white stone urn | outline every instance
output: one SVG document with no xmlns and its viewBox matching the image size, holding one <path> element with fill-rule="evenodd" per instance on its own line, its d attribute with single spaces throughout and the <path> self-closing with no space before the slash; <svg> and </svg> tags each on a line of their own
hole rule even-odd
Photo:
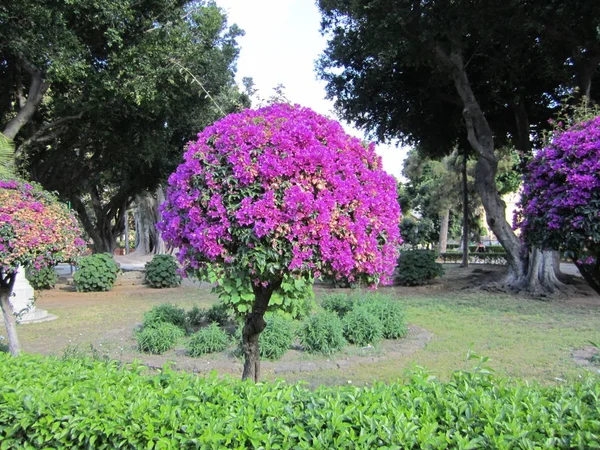
<svg viewBox="0 0 600 450">
<path fill-rule="evenodd" d="M 17 316 L 17 322 L 22 324 L 46 321 L 56 319 L 56 316 L 51 315 L 45 310 L 36 308 L 34 301 L 34 290 L 25 276 L 25 270 L 21 267 L 17 273 L 13 290 L 10 298 L 10 302 L 14 312 Z"/>
</svg>

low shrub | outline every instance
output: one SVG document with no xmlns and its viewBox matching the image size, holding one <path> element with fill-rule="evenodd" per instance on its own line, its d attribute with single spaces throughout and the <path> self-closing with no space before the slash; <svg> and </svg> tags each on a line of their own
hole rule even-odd
<svg viewBox="0 0 600 450">
<path fill-rule="evenodd" d="M 30 267 L 26 269 L 25 274 L 26 278 L 32 286 L 34 290 L 45 290 L 54 288 L 57 282 L 59 277 L 53 267 L 44 267 L 37 269 L 34 267 Z"/>
<path fill-rule="evenodd" d="M 397 280 L 401 285 L 412 286 L 428 284 L 432 280 L 443 275 L 444 271 L 441 264 L 436 262 L 436 256 L 435 252 L 423 250 L 411 250 L 402 252 L 398 260 L 398 268 L 397 266 L 398 275 Z"/>
<path fill-rule="evenodd" d="M 201 356 L 205 354 L 219 352 L 224 350 L 229 346 L 230 342 L 228 334 L 218 326 L 218 325 L 215 321 L 208 326 L 201 329 L 199 331 L 192 335 L 186 346 L 187 351 L 190 356 L 195 357 Z"/>
<path fill-rule="evenodd" d="M 210 307 L 206 312 L 205 318 L 209 322 L 215 322 L 222 326 L 228 324 L 231 320 L 231 312 L 228 306 L 221 302 L 217 302 Z"/>
<path fill-rule="evenodd" d="M 172 255 L 162 254 L 158 254 L 153 257 L 152 260 L 145 264 L 145 283 L 154 288 L 170 288 L 178 286 L 181 284 L 182 279 L 178 271 L 178 267 L 176 259 Z"/>
<path fill-rule="evenodd" d="M 74 284 L 78 292 L 87 292 L 108 291 L 112 289 L 117 278 L 119 268 L 110 254 L 106 253 L 95 254 L 84 257 L 79 260 L 77 269 L 73 278 Z"/>
<path fill-rule="evenodd" d="M 386 339 L 397 339 L 406 336 L 408 332 L 404 311 L 401 305 L 396 301 L 392 299 L 384 297 L 381 298 L 369 299 L 366 303 L 364 307 L 379 319 L 382 326 L 382 336 Z"/>
<path fill-rule="evenodd" d="M 139 332 L 137 334 L 138 349 L 142 352 L 156 354 L 161 354 L 173 348 L 179 338 L 181 338 L 184 334 L 182 329 L 170 323 L 160 323 L 155 326 L 144 328 Z"/>
<path fill-rule="evenodd" d="M 383 335 L 383 327 L 381 322 L 378 317 L 374 314 L 365 306 L 358 306 L 346 314 L 342 320 L 344 336 L 348 342 L 363 347 L 371 344 L 375 344 L 379 342 Z"/>
<path fill-rule="evenodd" d="M 341 320 L 335 313 L 328 311 L 323 311 L 309 317 L 304 320 L 298 332 L 299 339 L 302 345 L 307 352 L 314 353 L 330 354 L 341 350 L 346 344 L 343 333 L 343 328 Z"/>
<path fill-rule="evenodd" d="M 278 314 L 268 314 L 266 318 L 267 326 L 264 331 L 260 334 L 259 343 L 260 355 L 261 359 L 273 360 L 279 360 L 287 351 L 291 347 L 294 338 L 293 325 L 292 321 Z"/>
<path fill-rule="evenodd" d="M 169 323 L 183 329 L 185 328 L 187 319 L 185 310 L 169 303 L 164 303 L 154 307 L 143 315 L 143 328 L 149 328 L 158 326 L 164 323 Z"/>
<path fill-rule="evenodd" d="M 120 368 L 114 364 L 81 359 L 60 360 L 56 358 L 24 354 L 17 358 L 0 353 L 0 446 L 7 449 L 46 448 L 88 449 L 93 448 L 277 448 L 285 449 L 344 448 L 450 448 L 506 449 L 535 448 L 596 448 L 600 438 L 600 410 L 598 406 L 599 377 L 543 386 L 497 377 L 479 372 L 457 372 L 445 383 L 425 372 L 414 373 L 405 383 L 376 384 L 368 387 L 347 386 L 311 388 L 305 384 L 287 383 L 249 383 L 215 375 L 204 377 L 164 368 L 159 375 L 142 375 L 143 366 L 130 365 Z"/>
<path fill-rule="evenodd" d="M 325 310 L 333 312 L 337 314 L 340 318 L 345 316 L 349 312 L 353 309 L 356 302 L 354 297 L 351 297 L 345 294 L 341 294 L 329 294 L 324 296 L 321 305 Z"/>
<path fill-rule="evenodd" d="M 206 315 L 206 309 L 200 308 L 196 305 L 194 305 L 191 310 L 186 312 L 186 323 L 188 327 L 195 328 L 202 326 L 205 321 Z"/>
</svg>

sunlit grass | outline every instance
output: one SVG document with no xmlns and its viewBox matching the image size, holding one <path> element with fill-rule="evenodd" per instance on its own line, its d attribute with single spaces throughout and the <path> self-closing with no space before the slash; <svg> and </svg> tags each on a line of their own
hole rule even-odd
<svg viewBox="0 0 600 450">
<path fill-rule="evenodd" d="M 283 374 L 284 378 L 291 381 L 303 379 L 312 384 L 370 384 L 376 380 L 388 381 L 402 378 L 406 370 L 419 366 L 425 367 L 435 375 L 445 379 L 455 370 L 471 368 L 475 362 L 465 360 L 469 352 L 487 356 L 491 360 L 487 365 L 500 374 L 524 379 L 548 382 L 575 377 L 584 373 L 587 369 L 577 366 L 572 359 L 572 351 L 600 341 L 600 306 L 570 306 L 562 302 L 544 302 L 525 298 L 491 294 L 486 292 L 466 293 L 431 292 L 426 294 L 396 295 L 397 300 L 404 306 L 408 323 L 424 328 L 434 335 L 424 348 L 407 357 L 399 357 L 366 364 L 353 364 L 349 369 L 291 373 Z M 40 299 L 39 306 L 58 316 L 59 320 L 19 327 L 18 331 L 25 351 L 58 354 L 68 345 L 87 345 L 100 339 L 107 345 L 119 346 L 119 342 L 111 342 L 111 335 L 131 335 L 136 324 L 140 323 L 144 312 L 161 303 L 170 302 L 187 309 L 193 306 L 208 307 L 217 300 L 208 287 L 187 287 L 159 290 L 142 287 L 103 294 L 89 294 L 69 293 L 67 300 L 47 296 Z M 347 350 L 331 357 L 342 359 L 355 356 L 359 353 Z M 318 302 L 323 293 L 316 293 Z M 267 379 L 276 376 L 264 374 Z"/>
</svg>

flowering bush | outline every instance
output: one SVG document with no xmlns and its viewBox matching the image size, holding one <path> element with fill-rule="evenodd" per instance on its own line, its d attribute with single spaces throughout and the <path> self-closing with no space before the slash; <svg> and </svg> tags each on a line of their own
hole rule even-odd
<svg viewBox="0 0 600 450">
<path fill-rule="evenodd" d="M 357 139 L 346 135 L 340 125 L 308 109 L 280 104 L 228 116 L 202 132 L 195 143 L 190 144 L 185 154 L 185 161 L 169 179 L 168 199 L 163 208 L 162 232 L 165 239 L 179 249 L 179 260 L 188 273 L 207 275 L 210 270 L 216 270 L 219 276 L 236 279 L 245 278 L 256 283 L 266 283 L 289 275 L 318 277 L 323 273 L 352 280 L 362 278 L 371 285 L 390 282 L 397 256 L 397 247 L 400 241 L 398 226 L 400 211 L 396 200 L 395 180 L 384 172 L 373 145 L 365 146 Z"/>
<path fill-rule="evenodd" d="M 362 281 L 370 285 L 390 282 L 396 263 L 398 245 L 401 241 L 398 229 L 400 210 L 396 197 L 396 181 L 381 169 L 381 160 L 375 153 L 375 148 L 347 135 L 340 125 L 306 108 L 284 104 L 278 104 L 263 108 L 230 115 L 207 128 L 188 146 L 183 162 L 169 179 L 166 203 L 162 206 L 163 220 L 159 226 L 166 241 L 179 249 L 178 258 L 185 272 L 217 282 L 224 301 L 240 314 L 251 312 L 246 319 L 246 337 L 258 335 L 266 326 L 263 317 L 267 308 L 284 309 L 293 314 L 302 299 L 311 293 L 312 280 L 323 275 Z M 258 337 L 253 344 L 258 354 Z"/>
<path fill-rule="evenodd" d="M 600 116 L 558 133 L 547 147 L 537 153 L 529 165 L 524 178 L 523 194 L 514 224 L 521 229 L 525 240 L 529 245 L 546 249 L 564 250 L 574 261 L 584 276 L 597 291 L 600 287 L 600 231 Z"/>
<path fill-rule="evenodd" d="M 230 115 L 207 128 L 188 146 L 183 162 L 171 177 L 160 226 L 165 240 L 179 249 L 178 258 L 185 272 L 218 282 L 223 298 L 240 314 L 256 308 L 256 294 L 262 290 L 268 307 L 291 310 L 310 292 L 313 279 L 322 275 L 363 281 L 367 284 L 389 283 L 396 263 L 398 245 L 401 241 L 398 229 L 400 211 L 396 198 L 396 181 L 381 169 L 381 162 L 372 145 L 366 145 L 345 133 L 340 125 L 306 108 L 284 104 L 277 104 L 264 108 Z"/>
<path fill-rule="evenodd" d="M 12 180 L 10 181 L 0 181 L 0 271 L 5 274 L 12 272 L 19 266 L 32 266 L 37 269 L 60 262 L 70 261 L 81 252 L 85 244 L 81 237 L 81 231 L 77 221 L 65 205 L 59 203 L 55 196 L 32 184 Z"/>
<path fill-rule="evenodd" d="M 9 337 L 9 346 L 13 355 L 20 353 L 12 315 L 13 311 L 8 300 L 15 279 L 17 267 L 40 269 L 61 262 L 70 261 L 80 253 L 86 243 L 80 238 L 81 232 L 77 221 L 65 205 L 58 202 L 55 196 L 32 184 L 14 180 L 8 181 L 0 180 L 0 300 Z"/>
</svg>

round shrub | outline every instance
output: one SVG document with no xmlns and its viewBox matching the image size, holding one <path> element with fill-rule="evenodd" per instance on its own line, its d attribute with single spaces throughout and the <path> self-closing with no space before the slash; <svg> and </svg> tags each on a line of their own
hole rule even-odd
<svg viewBox="0 0 600 450">
<path fill-rule="evenodd" d="M 314 353 L 330 354 L 340 350 L 344 347 L 346 343 L 343 333 L 343 328 L 341 320 L 336 314 L 328 311 L 324 311 L 316 314 L 306 319 L 301 326 L 298 334 L 301 344 L 307 352 Z"/>
<path fill-rule="evenodd" d="M 293 325 L 292 321 L 278 314 L 273 314 L 266 317 L 267 328 L 259 335 L 259 342 L 260 356 L 262 359 L 277 360 L 281 358 L 292 345 L 294 336 L 293 329 Z"/>
<path fill-rule="evenodd" d="M 408 329 L 405 318 L 404 310 L 400 304 L 393 300 L 384 298 L 382 299 L 376 299 L 368 301 L 364 304 L 364 307 L 375 316 L 378 318 L 382 325 L 382 336 L 386 339 L 398 339 L 407 335 Z"/>
<path fill-rule="evenodd" d="M 219 327 L 217 323 L 213 322 L 208 326 L 201 329 L 190 338 L 186 347 L 188 354 L 193 357 L 197 357 L 209 353 L 221 352 L 229 346 L 230 340 L 228 334 Z"/>
<path fill-rule="evenodd" d="M 181 328 L 185 328 L 186 322 L 186 311 L 172 304 L 166 303 L 154 307 L 149 311 L 144 314 L 143 323 L 144 328 L 156 327 L 164 323 L 169 323 Z"/>
<path fill-rule="evenodd" d="M 398 260 L 398 275 L 397 280 L 401 285 L 412 286 L 428 284 L 432 280 L 443 275 L 444 271 L 441 264 L 436 262 L 436 256 L 435 252 L 423 250 L 411 250 L 402 252 Z"/>
<path fill-rule="evenodd" d="M 165 254 L 154 255 L 151 261 L 147 262 L 145 265 L 145 283 L 154 288 L 169 288 L 179 286 L 182 279 L 178 272 L 178 265 L 174 256 Z"/>
<path fill-rule="evenodd" d="M 73 277 L 74 284 L 78 292 L 88 292 L 107 291 L 111 290 L 117 278 L 119 268 L 110 254 L 105 253 L 86 256 L 80 259 L 78 264 L 78 268 Z"/>
<path fill-rule="evenodd" d="M 354 308 L 355 304 L 355 299 L 345 294 L 331 294 L 324 296 L 321 305 L 324 309 L 336 313 L 339 317 L 343 317 Z"/>
<path fill-rule="evenodd" d="M 137 335 L 138 349 L 143 352 L 155 354 L 161 354 L 173 348 L 179 338 L 183 336 L 184 332 L 178 327 L 170 323 L 162 323 L 153 327 L 143 328 Z"/>
<path fill-rule="evenodd" d="M 343 325 L 344 337 L 351 343 L 361 347 L 378 343 L 381 339 L 383 335 L 383 326 L 379 318 L 375 315 L 367 308 L 363 306 L 359 306 L 346 314 L 343 320 Z"/>
<path fill-rule="evenodd" d="M 59 278 L 53 266 L 42 267 L 38 269 L 32 266 L 27 268 L 25 274 L 27 279 L 33 288 L 33 289 L 38 290 L 52 289 L 56 284 Z"/>
</svg>

